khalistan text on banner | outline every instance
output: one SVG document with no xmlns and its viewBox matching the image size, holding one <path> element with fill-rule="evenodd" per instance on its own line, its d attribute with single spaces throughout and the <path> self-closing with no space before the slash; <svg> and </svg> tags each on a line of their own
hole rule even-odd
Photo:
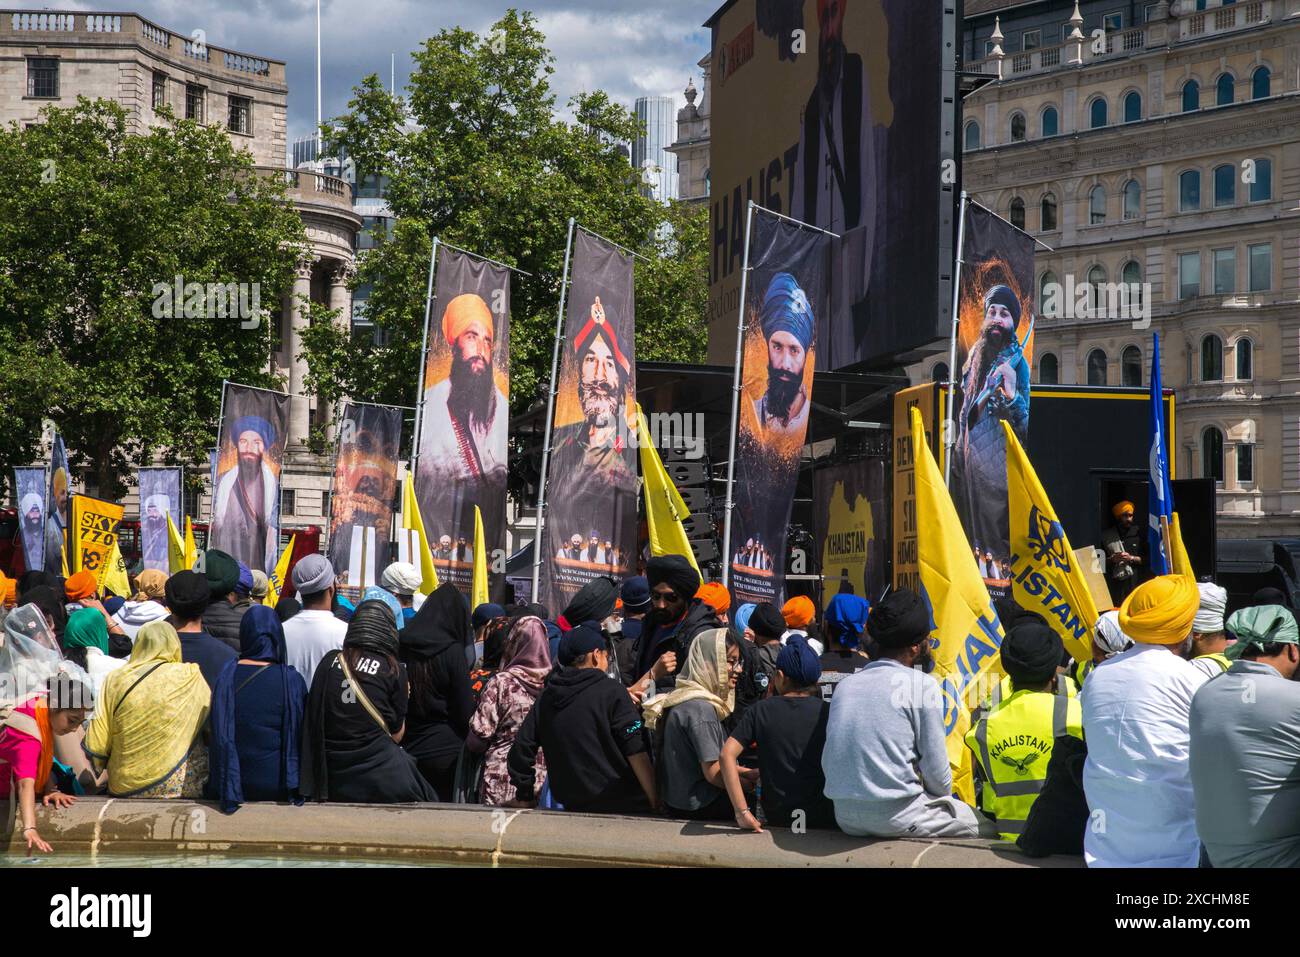
<svg viewBox="0 0 1300 957">
<path fill-rule="evenodd" d="M 632 258 L 601 239 L 579 230 L 574 237 L 572 277 L 569 286 L 549 464 L 539 601 L 558 614 L 581 587 L 598 576 L 611 575 L 618 579 L 634 574 L 636 563 L 637 521 L 637 465 L 634 337 L 634 287 Z"/>
<path fill-rule="evenodd" d="M 825 234 L 755 211 L 752 227 L 750 267 L 744 313 L 743 385 L 739 400 L 739 431 L 737 443 L 730 563 L 732 591 L 737 602 L 781 602 L 784 589 L 786 539 L 802 453 L 811 414 L 818 314 L 827 306 L 828 239 Z"/>
<path fill-rule="evenodd" d="M 280 477 L 287 440 L 291 399 L 287 394 L 227 383 L 224 404 L 224 416 L 220 427 L 212 520 L 208 540 L 208 547 L 228 553 L 249 567 L 269 574 L 278 556 Z"/>
<path fill-rule="evenodd" d="M 375 405 L 346 403 L 338 427 L 338 439 L 332 495 L 329 557 L 337 575 L 341 576 L 348 587 L 363 588 L 378 584 L 378 577 L 387 563 L 393 510 L 397 489 L 397 463 L 401 438 L 402 414 L 401 409 Z"/>
<path fill-rule="evenodd" d="M 168 549 L 168 516 L 176 528 L 182 527 L 181 502 L 182 473 L 180 468 L 140 468 L 138 474 L 140 513 L 140 536 L 142 561 L 145 568 L 169 572 Z"/>
<path fill-rule="evenodd" d="M 416 493 L 439 580 L 453 583 L 469 597 L 473 579 L 476 505 L 483 516 L 485 546 L 494 554 L 504 550 L 508 451 L 510 270 L 475 256 L 439 246 L 435 294 L 427 331 L 428 351 L 423 370 L 419 433 L 417 441 Z"/>
</svg>

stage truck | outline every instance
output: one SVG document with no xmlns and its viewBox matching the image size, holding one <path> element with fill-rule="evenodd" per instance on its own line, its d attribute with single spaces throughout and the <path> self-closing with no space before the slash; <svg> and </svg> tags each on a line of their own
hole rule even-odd
<svg viewBox="0 0 1300 957">
<path fill-rule="evenodd" d="M 1035 384 L 1026 452 L 1076 553 L 1083 559 L 1100 548 L 1103 532 L 1113 524 L 1112 507 L 1124 499 L 1134 504 L 1137 523 L 1146 524 L 1150 450 L 1149 389 Z M 926 427 L 928 442 L 942 472 L 946 467 L 942 436 L 948 397 L 946 384 L 930 383 L 901 390 L 894 395 L 893 430 L 892 581 L 896 587 L 917 587 L 918 578 L 912 448 L 909 424 L 909 408 L 918 407 Z M 1214 483 L 1207 479 L 1179 479 L 1175 397 L 1172 390 L 1164 390 L 1164 411 L 1173 493 L 1189 557 L 1198 575 L 1214 573 L 1217 562 Z M 1100 556 L 1084 562 L 1099 609 L 1112 607 L 1103 576 L 1104 560 Z M 992 592 L 1009 591 L 1009 579 L 1004 583 L 995 575 L 986 577 Z"/>
</svg>

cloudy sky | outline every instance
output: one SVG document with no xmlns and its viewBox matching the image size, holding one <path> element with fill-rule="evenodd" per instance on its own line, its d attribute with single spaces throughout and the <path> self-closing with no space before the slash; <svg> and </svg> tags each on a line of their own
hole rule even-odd
<svg viewBox="0 0 1300 957">
<path fill-rule="evenodd" d="M 688 75 L 699 81 L 697 63 L 709 47 L 708 32 L 700 27 L 722 0 L 515 0 L 514 5 L 535 12 L 556 61 L 552 84 L 561 105 L 575 91 L 600 88 L 629 107 L 638 95 L 671 95 L 680 106 Z M 399 93 L 411 64 L 410 53 L 442 28 L 456 26 L 484 32 L 511 4 L 505 0 L 322 0 L 323 111 L 326 118 L 344 111 L 354 85 L 372 71 L 388 81 L 391 55 L 396 53 L 396 77 Z M 311 132 L 315 122 L 315 0 L 136 0 L 115 6 L 93 3 L 56 4 L 58 9 L 130 10 L 182 36 L 200 27 L 214 46 L 286 61 L 289 87 L 289 140 Z"/>
</svg>

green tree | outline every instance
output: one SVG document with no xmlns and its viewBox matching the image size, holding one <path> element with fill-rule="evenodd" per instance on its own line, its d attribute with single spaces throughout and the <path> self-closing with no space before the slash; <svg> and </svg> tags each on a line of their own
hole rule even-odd
<svg viewBox="0 0 1300 957">
<path fill-rule="evenodd" d="M 74 468 L 88 469 L 102 497 L 119 498 L 134 468 L 161 453 L 166 461 L 206 470 L 206 451 L 214 442 L 223 379 L 264 386 L 278 384 L 268 372 L 273 332 L 268 318 L 292 283 L 294 263 L 308 251 L 301 220 L 285 199 L 285 184 L 255 173 L 248 153 L 235 150 L 224 131 L 167 116 L 142 136 L 128 133 L 127 114 L 117 103 L 80 99 L 74 108 L 44 110 L 43 122 L 21 130 L 15 125 L 0 132 L 0 407 L 7 415 L 0 433 L 0 466 L 5 472 L 36 457 L 42 416 L 54 419 L 65 438 Z M 256 288 L 261 312 L 255 325 L 205 297 L 201 304 L 191 291 L 169 314 L 159 295 L 174 288 L 177 276 L 185 283 L 243 284 L 247 302 Z"/>
<path fill-rule="evenodd" d="M 555 65 L 532 15 L 511 10 L 483 36 L 460 28 L 441 31 L 417 52 L 406 99 L 393 98 L 373 74 L 355 89 L 348 113 L 322 131 L 333 147 L 343 146 L 361 174 L 388 176 L 387 198 L 398 220 L 392 237 L 381 237 L 359 265 L 357 282 L 372 286 L 366 314 L 382 332 L 380 345 L 348 341 L 346 332 L 316 322 L 303 338 L 315 386 L 370 401 L 415 405 L 429 260 L 433 236 L 515 266 L 532 275 L 514 277 L 512 288 L 511 405 L 516 412 L 532 404 L 549 373 L 569 217 L 648 258 L 637 262 L 637 341 L 640 357 L 696 361 L 705 353 L 707 224 L 703 213 L 666 208 L 643 194 L 638 177 L 615 144 L 632 141 L 642 130 L 636 119 L 602 92 L 583 93 L 569 101 L 570 119 L 560 117 L 548 82 Z M 669 229 L 681 229 L 676 240 L 665 238 Z"/>
</svg>

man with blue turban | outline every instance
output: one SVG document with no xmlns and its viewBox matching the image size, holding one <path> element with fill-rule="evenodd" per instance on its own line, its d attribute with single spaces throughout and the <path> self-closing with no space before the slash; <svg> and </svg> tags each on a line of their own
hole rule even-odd
<svg viewBox="0 0 1300 957">
<path fill-rule="evenodd" d="M 276 445 L 277 432 L 269 421 L 257 415 L 244 415 L 234 421 L 228 433 L 237 450 L 237 465 L 219 478 L 214 499 L 214 517 L 208 546 L 226 552 L 251 569 L 267 570 L 268 558 L 273 561 L 277 553 L 279 484 L 277 476 L 265 459 L 267 451 Z"/>
<path fill-rule="evenodd" d="M 767 392 L 754 406 L 761 429 L 802 434 L 806 427 L 811 404 L 803 382 L 805 366 L 813 340 L 814 318 L 808 298 L 792 275 L 782 272 L 773 277 L 764 295 L 760 315 L 762 331 L 767 344 L 768 356 Z"/>
</svg>

